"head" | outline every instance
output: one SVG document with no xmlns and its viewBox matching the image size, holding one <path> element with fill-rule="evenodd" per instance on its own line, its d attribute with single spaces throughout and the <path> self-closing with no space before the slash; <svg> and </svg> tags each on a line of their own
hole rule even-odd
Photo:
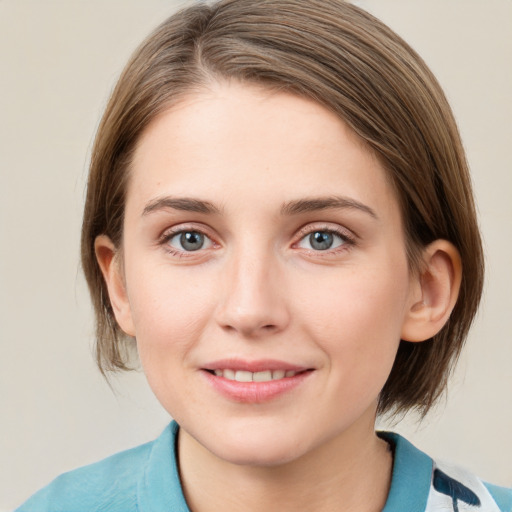
<svg viewBox="0 0 512 512">
<path fill-rule="evenodd" d="M 401 340 L 393 366 L 379 398 L 379 412 L 404 412 L 411 409 L 426 413 L 441 395 L 462 347 L 480 299 L 483 276 L 483 258 L 467 164 L 455 121 L 441 88 L 420 57 L 390 29 L 361 9 L 339 0 L 279 0 L 275 1 L 225 0 L 211 6 L 201 3 L 178 13 L 167 20 L 137 50 L 125 69 L 111 97 L 97 134 L 92 156 L 82 232 L 82 262 L 93 300 L 97 324 L 97 361 L 102 371 L 127 369 L 127 346 L 134 341 L 125 335 L 116 321 L 105 282 L 94 251 L 97 236 L 108 236 L 122 265 L 126 197 L 131 177 L 131 166 L 138 145 L 149 126 L 163 113 L 216 83 L 235 82 L 273 92 L 286 92 L 315 102 L 342 120 L 365 149 L 375 157 L 385 171 L 387 181 L 394 192 L 400 210 L 409 273 L 421 273 L 426 248 L 437 240 L 445 240 L 455 248 L 460 258 L 462 273 L 458 298 L 448 320 L 440 330 L 426 340 Z"/>
</svg>

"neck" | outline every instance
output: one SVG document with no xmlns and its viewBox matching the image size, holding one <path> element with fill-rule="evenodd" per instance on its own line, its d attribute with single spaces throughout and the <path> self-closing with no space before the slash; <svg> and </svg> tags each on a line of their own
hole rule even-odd
<svg viewBox="0 0 512 512">
<path fill-rule="evenodd" d="M 226 512 L 244 510 L 250 512 L 277 510 L 284 512 L 300 510 L 314 510 L 320 512 L 343 511 L 378 512 L 384 507 L 391 481 L 392 455 L 387 443 L 376 436 L 372 423 L 370 428 L 355 431 L 349 430 L 334 438 L 327 441 L 296 460 L 273 466 L 257 466 L 233 464 L 217 457 L 201 445 L 184 430 L 180 430 L 178 446 L 181 478 L 187 503 L 193 512 L 206 512 L 222 510 Z"/>
</svg>

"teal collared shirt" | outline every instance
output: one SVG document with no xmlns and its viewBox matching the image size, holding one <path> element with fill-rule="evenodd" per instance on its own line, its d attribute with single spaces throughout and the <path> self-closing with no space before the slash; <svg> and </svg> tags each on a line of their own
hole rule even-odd
<svg viewBox="0 0 512 512">
<path fill-rule="evenodd" d="M 184 497 L 178 471 L 176 451 L 176 443 L 179 426 L 172 421 L 161 435 L 154 441 L 109 457 L 101 461 L 61 475 L 18 508 L 17 512 L 190 512 Z M 381 433 L 381 437 L 387 440 L 393 448 L 394 456 L 393 476 L 389 495 L 383 512 L 433 512 L 437 510 L 470 510 L 474 512 L 512 512 L 512 490 L 486 484 L 466 472 L 434 463 L 432 459 L 397 434 Z"/>
</svg>

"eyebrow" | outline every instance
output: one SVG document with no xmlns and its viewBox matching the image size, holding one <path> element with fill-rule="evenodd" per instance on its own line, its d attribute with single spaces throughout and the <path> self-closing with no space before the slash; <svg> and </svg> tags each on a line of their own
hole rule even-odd
<svg viewBox="0 0 512 512">
<path fill-rule="evenodd" d="M 147 203 L 143 210 L 142 215 L 144 216 L 159 210 L 170 209 L 207 214 L 217 214 L 221 213 L 219 208 L 212 203 L 211 202 L 192 198 L 176 198 L 167 196 L 165 197 L 157 198 Z"/>
<path fill-rule="evenodd" d="M 328 197 L 308 198 L 290 201 L 283 204 L 281 208 L 281 214 L 287 216 L 331 209 L 356 209 L 368 214 L 373 218 L 378 219 L 378 217 L 374 210 L 368 206 L 352 198 L 336 196 Z M 166 197 L 156 198 L 145 205 L 142 215 L 144 216 L 154 212 L 166 209 L 171 209 L 206 214 L 222 214 L 220 208 L 208 201 L 192 198 L 178 198 L 167 196 Z"/>
<path fill-rule="evenodd" d="M 308 198 L 291 201 L 284 204 L 281 208 L 281 215 L 293 215 L 331 209 L 353 209 L 361 211 L 368 214 L 374 219 L 378 219 L 378 217 L 374 210 L 368 206 L 358 201 L 351 198 L 338 196 L 328 196 L 330 197 Z"/>
</svg>

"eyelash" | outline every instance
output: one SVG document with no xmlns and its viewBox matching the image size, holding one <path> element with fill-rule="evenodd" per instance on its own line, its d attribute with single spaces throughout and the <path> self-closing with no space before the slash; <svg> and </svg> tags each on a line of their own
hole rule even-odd
<svg viewBox="0 0 512 512">
<path fill-rule="evenodd" d="M 315 233 L 325 233 L 333 235 L 341 239 L 342 243 L 337 247 L 324 250 L 305 249 L 311 254 L 311 253 L 318 257 L 326 257 L 338 254 L 348 250 L 356 244 L 356 237 L 347 230 L 339 228 L 325 226 L 315 226 L 307 225 L 299 230 L 297 242 L 294 242 L 293 246 L 296 246 L 308 237 Z"/>
<path fill-rule="evenodd" d="M 324 257 L 346 251 L 356 244 L 356 238 L 346 230 L 324 226 L 321 227 L 308 225 L 298 230 L 297 239 L 291 246 L 296 247 L 309 236 L 315 233 L 325 233 L 333 235 L 341 239 L 342 243 L 333 249 L 318 250 L 305 248 L 305 250 L 314 255 Z M 178 228 L 165 231 L 160 238 L 158 243 L 172 256 L 182 258 L 187 257 L 191 257 L 196 253 L 201 254 L 204 250 L 202 247 L 196 251 L 189 251 L 176 249 L 170 245 L 170 241 L 177 236 L 186 233 L 197 233 L 207 238 L 212 246 L 218 246 L 214 239 L 206 233 L 206 230 L 193 226 L 181 226 Z"/>
</svg>

